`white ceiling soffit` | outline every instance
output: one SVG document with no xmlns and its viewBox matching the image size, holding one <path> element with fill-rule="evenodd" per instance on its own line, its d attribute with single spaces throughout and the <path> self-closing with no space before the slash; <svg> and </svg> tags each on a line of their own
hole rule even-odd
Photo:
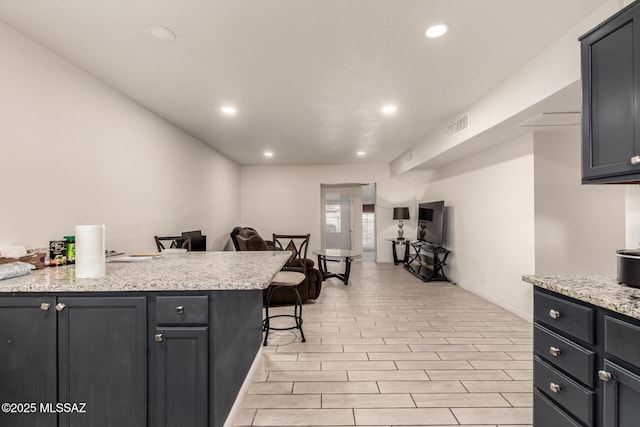
<svg viewBox="0 0 640 427">
<path fill-rule="evenodd" d="M 304 164 L 387 163 L 411 148 L 447 120 L 458 115 L 607 1 L 603 0 L 191 0 L 179 1 L 159 0 L 0 0 L 1 21 L 242 165 L 277 164 Z M 436 22 L 446 22 L 450 30 L 440 39 L 426 39 L 425 28 Z M 173 42 L 157 41 L 146 34 L 150 26 L 164 27 L 176 36 Z M 397 106 L 396 114 L 381 115 L 381 107 L 389 102 Z M 220 115 L 220 108 L 228 105 L 236 108 L 236 115 Z M 266 150 L 273 151 L 273 158 L 262 156 Z"/>
</svg>

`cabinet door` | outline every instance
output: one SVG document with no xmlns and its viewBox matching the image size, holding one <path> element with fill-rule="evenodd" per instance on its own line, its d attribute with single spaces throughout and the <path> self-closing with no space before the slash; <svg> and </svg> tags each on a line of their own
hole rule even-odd
<svg viewBox="0 0 640 427">
<path fill-rule="evenodd" d="M 608 372 L 611 376 L 611 380 L 604 382 L 604 425 L 608 427 L 638 427 L 638 407 L 640 407 L 640 376 L 623 368 L 612 362 L 604 359 L 604 371 Z"/>
<path fill-rule="evenodd" d="M 155 348 L 156 369 L 155 378 L 157 390 L 153 393 L 155 397 L 152 409 L 155 413 L 157 427 L 208 427 L 208 370 L 207 366 L 208 360 L 208 327 L 168 327 L 156 329 Z"/>
<path fill-rule="evenodd" d="M 623 180 L 625 175 L 640 173 L 640 164 L 632 164 L 632 158 L 640 153 L 638 117 L 640 94 L 639 80 L 640 66 L 640 8 L 634 7 L 603 25 L 582 39 L 581 49 L 582 69 L 583 104 L 582 143 L 583 182 L 602 177 L 619 176 L 610 180 Z"/>
<path fill-rule="evenodd" d="M 67 297 L 57 299 L 65 307 L 58 313 L 59 361 L 59 403 L 86 403 L 86 413 L 60 413 L 60 427 L 136 427 L 145 426 L 147 405 L 146 394 L 146 297 Z"/>
<path fill-rule="evenodd" d="M 40 403 L 57 402 L 56 380 L 56 324 L 55 297 L 10 297 L 0 299 L 0 403 L 37 403 L 36 413 L 0 414 L 0 425 L 16 427 L 53 427 L 57 425 L 57 417 L 55 413 L 40 412 Z"/>
</svg>

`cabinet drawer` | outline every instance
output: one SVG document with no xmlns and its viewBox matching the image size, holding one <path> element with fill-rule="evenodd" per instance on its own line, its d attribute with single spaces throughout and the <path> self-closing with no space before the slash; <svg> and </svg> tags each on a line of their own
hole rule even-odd
<svg viewBox="0 0 640 427">
<path fill-rule="evenodd" d="M 588 426 L 591 426 L 593 422 L 594 404 L 595 393 L 587 389 L 565 375 L 556 370 L 536 356 L 534 359 L 534 385 L 547 395 L 551 400 L 566 410 Z M 550 388 L 557 385 L 560 388 L 554 391 Z"/>
<path fill-rule="evenodd" d="M 537 324 L 534 327 L 534 351 L 553 365 L 563 370 L 590 387 L 594 387 L 595 365 L 596 361 L 595 352 L 586 349 L 559 335 Z"/>
<path fill-rule="evenodd" d="M 632 324 L 609 316 L 605 316 L 604 324 L 605 332 L 605 351 L 610 354 L 618 358 L 635 366 L 640 366 L 640 327 Z"/>
<path fill-rule="evenodd" d="M 534 390 L 533 424 L 535 426 L 571 427 L 582 427 L 563 411 L 557 407 L 548 399 L 537 390 Z"/>
<path fill-rule="evenodd" d="M 156 320 L 158 324 L 176 325 L 189 324 L 208 324 L 208 296 L 158 296 L 156 300 Z"/>
<path fill-rule="evenodd" d="M 536 320 L 566 333 L 590 344 L 594 344 L 594 309 L 562 299 L 548 295 L 536 290 L 534 304 L 534 316 Z"/>
</svg>

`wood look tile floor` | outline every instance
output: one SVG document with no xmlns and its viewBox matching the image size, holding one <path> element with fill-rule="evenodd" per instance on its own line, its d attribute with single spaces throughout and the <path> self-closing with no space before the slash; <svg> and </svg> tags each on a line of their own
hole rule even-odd
<svg viewBox="0 0 640 427">
<path fill-rule="evenodd" d="M 336 279 L 325 280 L 319 300 L 304 305 L 303 314 L 306 343 L 301 343 L 298 331 L 272 331 L 258 367 L 235 419 L 235 427 L 254 426 L 369 426 L 373 427 L 418 426 L 515 427 L 532 426 L 532 325 L 499 307 L 450 283 L 442 282 L 423 283 L 399 266 L 360 261 L 353 265 L 350 283 L 346 286 Z M 292 307 L 279 307 L 274 312 L 290 313 Z"/>
</svg>

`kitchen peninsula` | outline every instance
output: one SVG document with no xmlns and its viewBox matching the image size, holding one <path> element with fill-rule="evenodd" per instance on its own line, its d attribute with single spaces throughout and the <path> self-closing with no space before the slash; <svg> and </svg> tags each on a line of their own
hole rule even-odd
<svg viewBox="0 0 640 427">
<path fill-rule="evenodd" d="M 0 425 L 49 427 L 60 426 L 124 427 L 167 426 L 218 427 L 223 425 L 261 344 L 262 293 L 289 257 L 290 252 L 193 252 L 137 262 L 107 263 L 106 277 L 95 279 L 76 279 L 73 266 L 47 268 L 22 277 L 0 281 L 0 402 L 12 404 L 0 412 Z"/>
<path fill-rule="evenodd" d="M 534 284 L 534 426 L 572 426 L 613 427 L 637 425 L 637 409 L 640 402 L 640 289 L 620 284 L 612 277 L 596 276 L 524 276 L 523 281 Z"/>
</svg>

